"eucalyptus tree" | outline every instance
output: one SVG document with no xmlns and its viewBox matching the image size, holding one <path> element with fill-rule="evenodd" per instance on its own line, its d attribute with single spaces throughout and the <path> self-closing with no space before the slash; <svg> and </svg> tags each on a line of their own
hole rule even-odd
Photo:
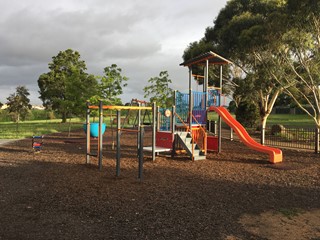
<svg viewBox="0 0 320 240">
<path fill-rule="evenodd" d="M 271 0 L 267 1 L 261 0 L 233 0 L 228 2 L 225 8 L 221 10 L 215 22 L 214 27 L 208 28 L 205 35 L 208 40 L 214 43 L 217 47 L 226 57 L 231 59 L 243 71 L 242 80 L 250 86 L 250 91 L 245 95 L 255 95 L 254 99 L 259 108 L 261 129 L 265 129 L 267 119 L 271 112 L 277 98 L 283 89 L 288 86 L 280 84 L 274 77 L 269 74 L 271 69 L 281 69 L 286 66 L 275 63 L 272 59 L 276 58 L 278 50 L 282 47 L 282 42 L 278 35 L 284 31 L 286 24 L 285 1 L 279 0 Z"/>
<path fill-rule="evenodd" d="M 278 82 L 283 85 L 290 85 L 290 88 L 285 89 L 286 94 L 292 97 L 297 106 L 300 108 L 313 119 L 319 130 L 320 128 L 320 18 L 319 14 L 320 10 L 320 1 L 308 0 L 301 1 L 295 0 L 288 0 L 287 7 L 287 15 L 288 29 L 281 37 L 284 44 L 280 50 L 278 56 L 278 62 L 287 66 L 287 70 L 285 72 L 281 72 L 281 78 L 279 78 L 279 69 L 274 69 L 270 72 Z"/>
</svg>

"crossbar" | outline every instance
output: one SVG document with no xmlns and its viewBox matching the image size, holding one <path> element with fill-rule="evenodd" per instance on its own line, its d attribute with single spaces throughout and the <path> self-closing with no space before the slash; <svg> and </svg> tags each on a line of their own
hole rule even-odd
<svg viewBox="0 0 320 240">
<path fill-rule="evenodd" d="M 147 107 L 131 106 L 102 106 L 102 109 L 119 110 L 152 110 L 152 107 Z M 99 109 L 99 106 L 88 106 L 89 109 Z"/>
</svg>

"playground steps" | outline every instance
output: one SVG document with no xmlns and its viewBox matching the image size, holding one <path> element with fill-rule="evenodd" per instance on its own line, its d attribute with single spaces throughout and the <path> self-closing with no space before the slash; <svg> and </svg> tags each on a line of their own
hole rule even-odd
<svg viewBox="0 0 320 240">
<path fill-rule="evenodd" d="M 195 142 L 192 147 L 192 137 L 190 133 L 188 132 L 177 132 L 176 134 L 179 141 L 182 145 L 186 151 L 189 156 L 190 156 L 192 160 L 202 160 L 206 159 L 206 157 L 203 152 Z"/>
</svg>

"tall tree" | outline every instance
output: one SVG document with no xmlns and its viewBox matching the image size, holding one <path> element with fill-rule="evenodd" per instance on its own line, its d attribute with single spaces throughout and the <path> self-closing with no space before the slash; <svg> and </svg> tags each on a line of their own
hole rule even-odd
<svg viewBox="0 0 320 240">
<path fill-rule="evenodd" d="M 266 125 L 267 119 L 271 111 L 278 96 L 285 86 L 279 84 L 269 73 L 268 69 L 278 68 L 282 68 L 282 65 L 274 65 L 270 58 L 274 57 L 273 53 L 277 53 L 282 43 L 279 38 L 279 34 L 283 31 L 284 22 L 283 11 L 285 7 L 285 1 L 279 0 L 230 0 L 227 4 L 220 12 L 214 23 L 214 27 L 207 27 L 203 41 L 207 42 L 212 44 L 218 53 L 234 62 L 235 65 L 244 72 L 241 74 L 237 74 L 237 78 L 238 82 L 234 81 L 233 90 L 235 99 L 239 100 L 242 99 L 247 101 L 249 95 L 256 95 L 252 100 L 258 105 L 260 112 L 260 123 L 263 130 Z M 239 90 L 238 88 L 246 85 L 248 83 L 248 91 Z M 245 82 L 240 85 L 239 81 Z"/>
<path fill-rule="evenodd" d="M 287 8 L 286 8 L 288 19 L 287 17 L 288 26 L 285 33 L 281 36 L 284 43 L 283 48 L 280 49 L 278 56 L 278 62 L 287 66 L 287 70 L 281 73 L 282 78 L 279 78 L 278 70 L 274 69 L 270 72 L 278 82 L 280 84 L 290 85 L 290 88 L 285 89 L 286 94 L 292 97 L 297 106 L 300 108 L 313 119 L 319 130 L 320 128 L 320 44 L 320 18 L 319 14 L 320 10 L 320 2 L 313 0 L 306 0 L 302 1 L 294 0 L 288 0 Z M 306 105 L 312 108 L 308 108 L 303 103 L 308 104 Z"/>
<path fill-rule="evenodd" d="M 30 94 L 28 90 L 25 86 L 18 86 L 15 93 L 10 94 L 10 95 L 7 99 L 8 110 L 9 112 L 14 114 L 14 119 L 18 124 L 20 120 L 25 120 L 26 117 L 30 109 L 32 108 L 29 97 L 28 97 Z"/>
<path fill-rule="evenodd" d="M 97 88 L 97 81 L 94 76 L 85 72 L 86 68 L 86 63 L 82 60 L 81 61 L 79 52 L 68 49 L 65 51 L 60 51 L 57 56 L 52 57 L 52 61 L 48 64 L 50 72 L 41 74 L 38 80 L 38 85 L 40 89 L 40 98 L 43 102 L 43 104 L 46 108 L 50 108 L 61 114 L 62 122 L 65 122 L 68 116 L 81 113 L 85 107 L 85 102 L 92 96 L 96 94 Z"/>
<path fill-rule="evenodd" d="M 173 105 L 173 92 L 174 92 L 169 86 L 172 82 L 167 71 L 161 71 L 159 75 L 160 76 L 150 78 L 148 81 L 149 85 L 144 87 L 144 91 L 145 95 L 144 96 L 145 98 L 150 97 L 150 102 L 156 102 L 158 106 L 164 107 L 168 107 Z"/>
<path fill-rule="evenodd" d="M 127 86 L 127 81 L 130 79 L 128 78 L 122 74 L 122 69 L 115 64 L 110 65 L 112 66 L 108 66 L 104 68 L 104 75 L 98 78 L 100 79 L 98 88 L 99 90 L 98 95 L 97 95 L 90 99 L 94 102 L 96 102 L 100 99 L 103 99 L 104 103 L 110 105 L 122 105 L 122 102 L 120 97 L 119 96 L 124 93 L 123 92 L 123 88 Z"/>
</svg>

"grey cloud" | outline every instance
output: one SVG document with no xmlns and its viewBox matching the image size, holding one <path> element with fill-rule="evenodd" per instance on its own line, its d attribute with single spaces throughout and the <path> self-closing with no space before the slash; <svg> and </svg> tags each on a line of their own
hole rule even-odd
<svg viewBox="0 0 320 240">
<path fill-rule="evenodd" d="M 93 0 L 89 1 L 83 0 L 57 0 L 53 1 L 43 0 L 30 0 L 26 1 L 12 0 L 10 1 L 0 1 L 0 83 L 0 101 L 7 97 L 18 85 L 26 85 L 32 94 L 32 99 L 38 100 L 37 80 L 40 74 L 48 71 L 48 64 L 58 52 L 69 48 L 79 51 L 83 60 L 87 62 L 88 72 L 98 75 L 102 74 L 103 68 L 114 63 L 118 64 L 130 79 L 128 87 L 125 91 L 124 100 L 134 94 L 138 99 L 143 97 L 142 87 L 146 85 L 149 78 L 158 75 L 160 71 L 167 70 L 174 83 L 174 87 L 184 87 L 185 83 L 186 70 L 179 66 L 184 49 L 189 43 L 200 39 L 206 27 L 211 24 L 217 13 L 225 4 L 226 0 L 200 0 L 196 2 L 179 0 L 175 1 L 163 0 L 148 1 L 142 0 Z"/>
</svg>

